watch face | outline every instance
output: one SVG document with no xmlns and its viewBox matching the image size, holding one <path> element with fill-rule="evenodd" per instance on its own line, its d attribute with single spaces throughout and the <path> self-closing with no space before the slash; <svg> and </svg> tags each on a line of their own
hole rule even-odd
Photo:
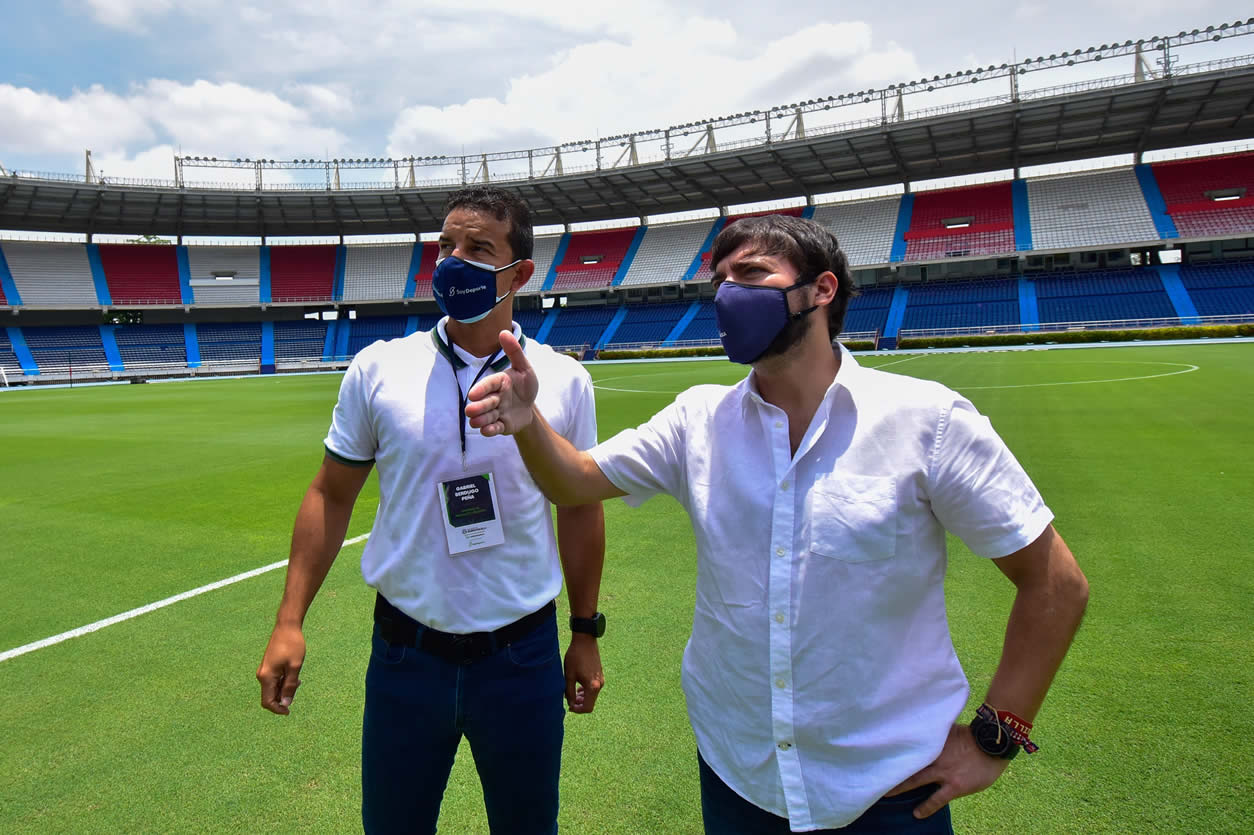
<svg viewBox="0 0 1254 835">
<path fill-rule="evenodd" d="M 1008 759 L 1014 755 L 1010 750 L 1016 747 L 1014 742 L 998 723 L 978 719 L 972 722 L 971 728 L 977 744 L 984 752 L 992 756 Z"/>
</svg>

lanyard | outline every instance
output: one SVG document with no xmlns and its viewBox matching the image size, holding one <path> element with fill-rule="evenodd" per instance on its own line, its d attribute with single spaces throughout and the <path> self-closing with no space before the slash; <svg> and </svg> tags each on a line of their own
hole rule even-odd
<svg viewBox="0 0 1254 835">
<path fill-rule="evenodd" d="M 468 366 L 439 335 L 438 327 L 432 329 L 432 337 L 437 349 L 449 362 L 453 373 L 458 395 L 458 424 L 463 466 L 465 468 L 467 451 L 466 436 L 467 418 L 465 412 L 468 401 L 468 393 L 488 371 L 498 372 L 509 366 L 509 359 L 503 355 L 503 349 L 498 348 L 485 362 L 473 379 L 467 391 L 463 393 L 457 371 Z M 524 340 L 520 340 L 520 345 L 525 344 Z"/>
</svg>

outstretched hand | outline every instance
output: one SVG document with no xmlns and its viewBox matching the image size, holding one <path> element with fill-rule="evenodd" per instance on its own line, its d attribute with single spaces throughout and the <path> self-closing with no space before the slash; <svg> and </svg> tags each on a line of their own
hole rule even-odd
<svg viewBox="0 0 1254 835">
<path fill-rule="evenodd" d="M 468 402 L 465 411 L 471 427 L 478 428 L 487 437 L 505 434 L 516 434 L 532 422 L 534 404 L 539 391 L 539 381 L 527 359 L 521 345 L 510 331 L 502 331 L 499 337 L 501 346 L 511 363 L 508 369 L 485 378 L 470 389 L 467 396 Z"/>
</svg>

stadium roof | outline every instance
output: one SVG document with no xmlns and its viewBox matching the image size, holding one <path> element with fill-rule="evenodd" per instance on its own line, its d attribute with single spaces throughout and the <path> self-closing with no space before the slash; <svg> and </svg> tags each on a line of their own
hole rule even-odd
<svg viewBox="0 0 1254 835">
<path fill-rule="evenodd" d="M 1215 62 L 1213 68 L 1142 81 L 1075 85 L 1055 94 L 1024 97 L 998 103 L 958 105 L 925 116 L 852 127 L 722 150 L 713 145 L 701 154 L 557 176 L 550 173 L 497 182 L 519 191 L 532 207 L 536 225 L 615 219 L 757 202 L 1082 159 L 1254 138 L 1254 65 L 1247 60 Z M 52 232 L 216 236 L 290 236 L 365 235 L 437 231 L 442 221 L 441 204 L 458 184 L 415 187 L 272 190 L 102 184 L 79 178 L 36 177 L 0 171 L 0 229 Z"/>
</svg>

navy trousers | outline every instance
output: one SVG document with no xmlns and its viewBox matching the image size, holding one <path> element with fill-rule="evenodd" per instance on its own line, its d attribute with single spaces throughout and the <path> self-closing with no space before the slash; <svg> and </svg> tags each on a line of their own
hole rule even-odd
<svg viewBox="0 0 1254 835">
<path fill-rule="evenodd" d="M 440 804 L 462 735 L 468 740 L 482 787 L 489 825 L 493 835 L 552 835 L 557 832 L 558 788 L 563 731 L 565 682 L 554 616 L 531 633 L 487 657 L 459 665 L 413 647 L 390 645 L 375 626 L 367 674 L 362 746 L 363 822 L 365 833 L 435 833 Z"/>
</svg>

